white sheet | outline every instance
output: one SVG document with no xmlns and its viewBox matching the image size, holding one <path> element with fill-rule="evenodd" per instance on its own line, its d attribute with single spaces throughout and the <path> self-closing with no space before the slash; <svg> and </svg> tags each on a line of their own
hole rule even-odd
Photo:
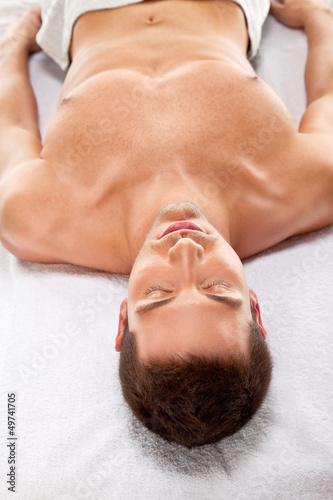
<svg viewBox="0 0 333 500">
<path fill-rule="evenodd" d="M 126 279 L 70 265 L 45 265 L 22 262 L 0 247 L 0 498 L 23 500 L 268 500 L 332 500 L 333 494 L 333 226 L 323 230 L 287 241 L 247 261 L 245 266 L 249 284 L 258 294 L 274 360 L 274 375 L 269 396 L 263 408 L 241 432 L 218 444 L 188 451 L 177 445 L 168 444 L 145 429 L 133 419 L 122 398 L 117 373 L 119 356 L 114 350 L 119 305 L 126 294 Z M 288 106 L 297 124 L 305 106 L 303 75 L 306 53 L 306 39 L 302 32 L 287 29 L 270 17 L 265 25 L 262 47 L 254 63 L 259 75 L 269 83 Z M 64 74 L 41 52 L 31 59 L 31 76 L 38 99 L 43 133 L 55 108 Z M 6 398 L 12 392 L 17 392 L 17 440 L 18 475 L 16 496 L 7 491 L 8 464 Z M 15 12 L 34 2 L 0 0 L 0 20 L 2 28 Z"/>
</svg>

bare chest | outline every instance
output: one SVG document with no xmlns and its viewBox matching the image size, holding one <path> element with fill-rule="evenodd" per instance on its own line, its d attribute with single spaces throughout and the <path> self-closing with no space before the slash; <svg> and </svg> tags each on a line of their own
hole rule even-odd
<svg viewBox="0 0 333 500">
<path fill-rule="evenodd" d="M 281 155 L 295 129 L 283 105 L 264 83 L 242 69 L 219 61 L 195 61 L 187 64 L 161 78 L 152 78 L 130 70 L 119 69 L 95 75 L 70 94 L 61 102 L 48 131 L 42 154 L 49 168 L 53 169 L 59 182 L 58 189 L 66 188 L 71 194 L 70 211 L 73 223 L 68 229 L 73 239 L 91 241 L 91 253 L 98 255 L 99 261 L 103 253 L 120 252 L 118 243 L 124 239 L 123 228 L 128 208 L 139 200 L 141 210 L 153 218 L 162 207 L 169 203 L 187 200 L 196 204 L 206 213 L 218 208 L 220 201 L 227 201 L 237 221 L 244 229 L 243 255 L 251 254 L 253 245 L 248 237 L 259 240 L 267 247 L 286 237 L 287 200 L 290 192 L 290 165 L 281 165 Z M 278 216 L 283 230 L 281 234 L 271 228 L 273 219 L 284 204 L 286 213 Z M 105 231 L 112 221 L 112 231 Z"/>
<path fill-rule="evenodd" d="M 62 100 L 48 131 L 42 156 L 52 162 L 61 182 L 70 183 L 77 192 L 96 201 L 107 193 L 140 185 L 161 176 L 173 175 L 181 179 L 182 175 L 191 176 L 201 182 L 204 176 L 209 183 L 213 179 L 226 178 L 237 172 L 237 178 L 230 188 L 237 190 L 252 175 L 254 181 L 256 174 L 252 167 L 269 176 L 275 175 L 264 160 L 294 127 L 281 102 L 269 90 L 266 85 L 251 74 L 217 61 L 200 61 L 189 63 L 161 78 L 151 78 L 130 70 L 121 69 L 95 75 Z M 244 169 L 244 158 L 249 167 Z M 279 181 L 284 173 L 279 171 Z"/>
</svg>

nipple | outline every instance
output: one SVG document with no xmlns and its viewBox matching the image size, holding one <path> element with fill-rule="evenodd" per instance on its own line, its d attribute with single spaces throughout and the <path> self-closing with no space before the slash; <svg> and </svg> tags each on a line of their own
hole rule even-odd
<svg viewBox="0 0 333 500">
<path fill-rule="evenodd" d="M 63 106 L 65 105 L 72 100 L 72 96 L 68 96 L 70 97 L 63 98 L 60 103 L 59 106 Z"/>
</svg>

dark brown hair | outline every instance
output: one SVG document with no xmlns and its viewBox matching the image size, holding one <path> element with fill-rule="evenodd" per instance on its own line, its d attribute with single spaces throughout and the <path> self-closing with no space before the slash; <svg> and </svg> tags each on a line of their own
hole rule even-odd
<svg viewBox="0 0 333 500">
<path fill-rule="evenodd" d="M 214 443 L 225 437 L 232 435 L 250 420 L 261 405 L 267 392 L 271 378 L 272 360 L 256 319 L 249 325 L 249 341 L 250 349 L 248 359 L 244 357 L 236 357 L 226 360 L 217 356 L 208 358 L 202 355 L 187 355 L 186 358 L 180 356 L 162 361 L 155 361 L 145 364 L 138 362 L 135 334 L 130 332 L 127 318 L 121 345 L 119 372 L 124 397 L 136 417 L 148 428 L 167 440 L 176 442 L 188 448 Z"/>
</svg>

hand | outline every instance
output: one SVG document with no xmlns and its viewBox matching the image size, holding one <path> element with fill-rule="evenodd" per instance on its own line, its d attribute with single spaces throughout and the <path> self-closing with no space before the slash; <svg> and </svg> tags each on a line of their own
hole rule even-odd
<svg viewBox="0 0 333 500">
<path fill-rule="evenodd" d="M 271 7 L 270 8 L 270 13 L 273 14 L 276 19 L 286 25 L 292 28 L 304 28 L 307 20 L 312 14 L 315 11 L 322 10 L 331 11 L 325 0 L 282 0 L 278 1 L 274 0 L 270 0 Z"/>
<path fill-rule="evenodd" d="M 9 47 L 15 50 L 22 50 L 27 52 L 27 54 L 33 53 L 39 51 L 40 49 L 36 42 L 36 36 L 41 26 L 41 9 L 32 9 L 22 14 L 19 14 L 12 22 L 7 29 L 1 44 L 2 46 L 7 48 Z"/>
</svg>

